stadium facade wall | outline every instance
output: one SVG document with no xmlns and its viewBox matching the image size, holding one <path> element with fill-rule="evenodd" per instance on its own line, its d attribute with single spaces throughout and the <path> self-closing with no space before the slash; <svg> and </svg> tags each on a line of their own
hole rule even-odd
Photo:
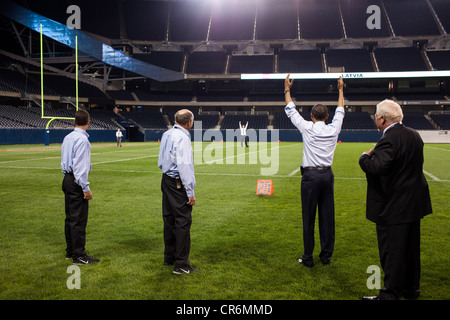
<svg viewBox="0 0 450 320">
<path fill-rule="evenodd" d="M 45 138 L 46 130 L 42 129 L 0 129 L 0 145 L 29 144 L 45 144 Z M 116 130 L 88 130 L 89 138 L 90 142 L 116 142 L 116 135 L 115 137 Z M 55 143 L 62 143 L 65 136 L 74 129 L 50 129 L 48 135 L 48 141 L 50 144 Z M 124 136 L 122 141 L 126 141 L 126 133 L 123 129 Z"/>
<path fill-rule="evenodd" d="M 448 130 L 430 130 L 428 131 L 420 130 L 418 131 L 421 136 L 424 143 L 450 143 L 450 131 Z"/>
</svg>

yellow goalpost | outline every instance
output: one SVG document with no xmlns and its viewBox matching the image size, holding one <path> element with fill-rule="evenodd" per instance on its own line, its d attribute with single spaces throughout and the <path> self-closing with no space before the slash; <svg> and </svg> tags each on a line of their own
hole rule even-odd
<svg viewBox="0 0 450 320">
<path fill-rule="evenodd" d="M 40 58 L 41 64 L 40 62 L 41 84 L 41 119 L 50 119 L 46 126 L 45 131 L 45 145 L 49 144 L 48 140 L 49 128 L 50 123 L 54 120 L 59 119 L 74 120 L 74 117 L 64 117 L 46 116 L 44 113 L 44 85 L 43 74 L 44 76 L 43 67 L 43 39 L 42 24 L 40 24 Z M 76 111 L 78 111 L 78 48 L 78 43 L 77 36 L 75 36 L 75 76 L 76 90 L 75 94 L 76 102 Z"/>
</svg>

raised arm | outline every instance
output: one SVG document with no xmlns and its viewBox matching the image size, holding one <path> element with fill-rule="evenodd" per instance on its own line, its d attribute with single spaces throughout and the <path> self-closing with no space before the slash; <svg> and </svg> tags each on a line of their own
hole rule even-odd
<svg viewBox="0 0 450 320">
<path fill-rule="evenodd" d="M 285 80 L 285 82 L 284 86 L 285 90 L 284 91 L 286 104 L 285 111 L 286 114 L 293 124 L 293 125 L 297 127 L 302 134 L 303 132 L 304 127 L 307 122 L 300 114 L 296 109 L 295 105 L 291 98 L 290 92 L 290 88 L 291 88 L 293 84 L 293 80 L 289 82 L 289 78 L 290 74 L 288 74 Z"/>
<path fill-rule="evenodd" d="M 344 100 L 343 91 L 344 83 L 342 77 L 340 76 L 338 80 L 339 100 L 338 98 L 338 107 L 344 107 Z"/>
<path fill-rule="evenodd" d="M 344 83 L 342 77 L 339 77 L 337 86 L 339 91 L 339 94 L 338 103 L 335 114 L 330 125 L 330 126 L 334 126 L 337 130 L 339 132 L 341 131 L 344 117 L 345 116 L 344 99 L 343 91 Z"/>
<path fill-rule="evenodd" d="M 290 88 L 292 87 L 293 83 L 294 80 L 289 81 L 290 74 L 288 74 L 285 80 L 284 88 L 285 100 L 287 106 L 292 101 L 290 93 Z"/>
</svg>

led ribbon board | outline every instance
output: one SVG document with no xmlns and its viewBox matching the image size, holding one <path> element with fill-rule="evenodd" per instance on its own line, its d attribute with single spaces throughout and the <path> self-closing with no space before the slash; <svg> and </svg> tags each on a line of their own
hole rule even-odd
<svg viewBox="0 0 450 320">
<path fill-rule="evenodd" d="M 341 73 L 290 73 L 290 79 L 338 79 L 341 75 L 343 79 L 377 79 L 400 78 L 418 78 L 441 77 L 450 77 L 450 70 L 443 71 L 415 71 L 393 72 L 363 72 Z M 276 80 L 285 79 L 288 73 L 282 73 L 260 74 L 254 73 L 256 74 L 241 74 L 241 80 Z"/>
</svg>

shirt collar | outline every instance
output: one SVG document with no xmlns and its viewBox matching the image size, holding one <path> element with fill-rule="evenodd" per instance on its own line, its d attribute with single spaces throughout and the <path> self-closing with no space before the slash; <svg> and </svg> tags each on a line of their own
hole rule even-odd
<svg viewBox="0 0 450 320">
<path fill-rule="evenodd" d="M 80 128 L 76 127 L 75 127 L 74 131 L 79 132 L 85 135 L 89 138 L 89 134 L 84 130 Z"/>
<path fill-rule="evenodd" d="M 319 120 L 315 122 L 314 125 L 317 126 L 317 125 L 321 126 L 325 126 L 326 125 L 325 121 L 319 121 Z"/>
<path fill-rule="evenodd" d="M 402 122 L 397 122 L 395 123 L 394 123 L 390 125 L 383 130 L 383 135 L 391 128 L 399 124 L 402 124 Z"/>
<path fill-rule="evenodd" d="M 177 124 L 175 124 L 174 127 L 175 128 L 179 129 L 189 137 L 190 137 L 190 135 L 189 131 L 188 131 L 184 128 L 181 126 Z"/>
</svg>

